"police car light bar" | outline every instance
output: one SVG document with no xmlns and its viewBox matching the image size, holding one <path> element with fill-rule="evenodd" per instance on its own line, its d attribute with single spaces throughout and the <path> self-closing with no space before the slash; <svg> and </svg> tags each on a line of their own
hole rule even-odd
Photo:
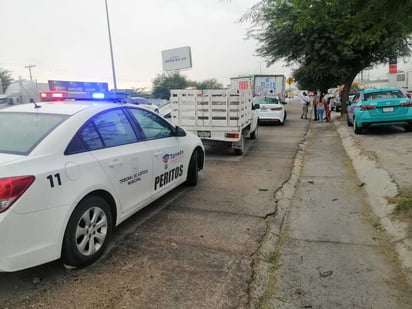
<svg viewBox="0 0 412 309">
<path fill-rule="evenodd" d="M 41 101 L 51 101 L 74 100 L 80 100 L 101 101 L 125 102 L 129 95 L 128 93 L 112 92 L 79 92 L 57 91 L 45 91 L 40 93 Z"/>
<path fill-rule="evenodd" d="M 41 101 L 58 101 L 65 100 L 68 96 L 67 92 L 57 91 L 44 91 L 46 92 L 41 92 L 40 95 Z"/>
</svg>

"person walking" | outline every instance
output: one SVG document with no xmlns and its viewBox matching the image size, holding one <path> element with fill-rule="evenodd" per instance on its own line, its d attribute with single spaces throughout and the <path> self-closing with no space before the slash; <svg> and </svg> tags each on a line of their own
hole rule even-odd
<svg viewBox="0 0 412 309">
<path fill-rule="evenodd" d="M 325 111 L 326 101 L 322 92 L 320 95 L 320 96 L 316 102 L 316 106 L 318 118 L 319 122 L 323 122 L 323 115 Z"/>
<path fill-rule="evenodd" d="M 330 116 L 331 116 L 330 104 L 329 101 L 328 101 L 325 99 L 324 98 L 325 102 L 325 117 L 327 122 L 330 122 L 331 120 Z"/>
<path fill-rule="evenodd" d="M 301 119 L 308 119 L 307 117 L 308 111 L 308 107 L 310 103 L 310 101 L 309 97 L 308 97 L 306 92 L 303 92 L 301 96 L 300 95 L 300 99 L 302 106 L 302 110 Z"/>
<path fill-rule="evenodd" d="M 317 101 L 319 97 L 319 93 L 321 92 L 317 91 L 319 92 L 315 92 L 315 95 L 313 99 L 313 103 L 314 119 L 315 121 L 319 119 L 318 118 L 316 106 Z"/>
</svg>

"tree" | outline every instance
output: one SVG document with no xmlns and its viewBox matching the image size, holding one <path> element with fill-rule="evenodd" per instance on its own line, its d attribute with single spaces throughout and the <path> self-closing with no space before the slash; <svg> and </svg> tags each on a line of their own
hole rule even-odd
<svg viewBox="0 0 412 309">
<path fill-rule="evenodd" d="M 202 89 L 200 90 L 207 89 L 220 89 L 224 88 L 222 84 L 217 81 L 216 79 L 212 78 L 213 79 L 209 79 L 202 81 L 198 82 L 194 82 L 194 84 L 193 86 L 197 88 L 195 89 Z"/>
<path fill-rule="evenodd" d="M 300 66 L 294 73 L 294 77 L 299 84 L 311 84 L 316 83 L 323 87 L 344 84 L 342 112 L 346 112 L 346 102 L 351 84 L 358 73 L 363 69 L 374 64 L 387 63 L 390 58 L 404 57 L 411 54 L 410 45 L 410 36 L 412 32 L 410 12 L 411 1 L 400 0 L 406 6 L 402 7 L 389 0 L 343 0 L 262 0 L 248 11 L 240 21 L 250 20 L 253 24 L 248 35 L 257 39 L 259 43 L 257 53 L 265 59 L 269 65 L 281 59 L 285 60 L 289 63 L 296 63 Z"/>
<path fill-rule="evenodd" d="M 153 96 L 157 98 L 166 99 L 170 99 L 170 89 L 184 89 L 188 87 L 192 87 L 196 89 L 222 89 L 223 85 L 213 78 L 202 81 L 201 82 L 188 80 L 183 76 L 176 72 L 174 73 L 161 73 L 152 81 L 153 85 Z"/>
<path fill-rule="evenodd" d="M 170 89 L 182 89 L 186 88 L 188 83 L 185 77 L 177 73 L 161 73 L 152 81 L 153 85 L 153 96 L 157 98 L 164 99 L 170 99 Z"/>
<path fill-rule="evenodd" d="M 11 76 L 11 72 L 7 70 L 1 69 L 0 67 L 0 76 L 2 88 L 0 92 L 0 93 L 4 93 L 7 88 L 9 84 L 13 82 L 13 78 Z"/>
</svg>

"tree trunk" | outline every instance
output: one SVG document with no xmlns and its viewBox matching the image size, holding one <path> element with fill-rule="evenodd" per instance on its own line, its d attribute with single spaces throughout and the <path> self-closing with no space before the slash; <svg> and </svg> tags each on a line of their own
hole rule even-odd
<svg viewBox="0 0 412 309">
<path fill-rule="evenodd" d="M 342 115 L 347 113 L 347 109 L 349 94 L 350 90 L 352 86 L 353 81 L 355 78 L 358 72 L 358 71 L 354 72 L 344 81 L 344 88 L 342 89 L 341 100 L 341 113 Z"/>
</svg>

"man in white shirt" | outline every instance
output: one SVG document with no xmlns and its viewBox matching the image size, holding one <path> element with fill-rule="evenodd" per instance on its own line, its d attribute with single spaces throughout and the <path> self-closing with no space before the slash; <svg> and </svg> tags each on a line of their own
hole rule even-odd
<svg viewBox="0 0 412 309">
<path fill-rule="evenodd" d="M 303 92 L 300 97 L 300 99 L 302 106 L 302 110 L 301 119 L 308 119 L 307 117 L 308 111 L 308 107 L 310 103 L 310 101 L 309 97 L 308 97 L 306 92 Z"/>
</svg>

